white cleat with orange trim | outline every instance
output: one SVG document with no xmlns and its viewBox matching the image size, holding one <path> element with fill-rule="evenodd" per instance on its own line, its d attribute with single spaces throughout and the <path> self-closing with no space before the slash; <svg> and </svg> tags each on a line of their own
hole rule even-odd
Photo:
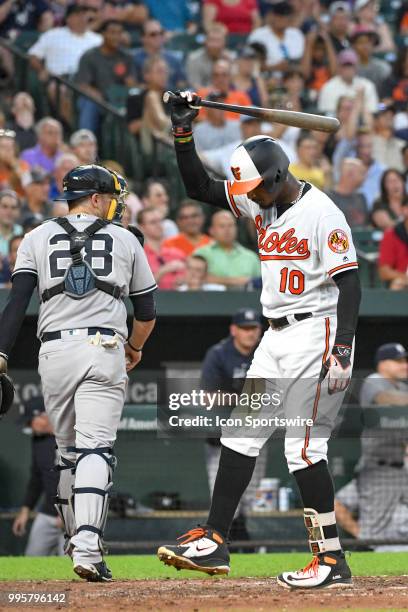
<svg viewBox="0 0 408 612">
<path fill-rule="evenodd" d="M 284 572 L 277 577 L 278 584 L 286 588 L 299 589 L 341 588 L 352 586 L 352 578 L 350 569 L 345 559 L 344 553 L 325 552 L 314 556 L 311 562 L 303 569 L 293 572 Z"/>
</svg>

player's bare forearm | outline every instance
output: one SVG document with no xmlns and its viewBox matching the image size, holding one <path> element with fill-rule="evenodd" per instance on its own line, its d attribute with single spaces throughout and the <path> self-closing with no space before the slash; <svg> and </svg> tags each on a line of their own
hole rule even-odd
<svg viewBox="0 0 408 612">
<path fill-rule="evenodd" d="M 139 321 L 134 318 L 132 332 L 129 338 L 130 344 L 134 347 L 138 349 L 142 349 L 145 343 L 149 337 L 153 330 L 155 325 L 156 319 L 148 321 Z"/>
<path fill-rule="evenodd" d="M 408 278 L 406 273 L 395 270 L 388 265 L 384 265 L 379 267 L 379 275 L 381 280 L 384 281 L 402 280 L 408 284 Z"/>
<path fill-rule="evenodd" d="M 408 393 L 401 392 L 397 391 L 383 391 L 376 395 L 374 400 L 376 405 L 387 406 L 408 406 Z"/>
</svg>

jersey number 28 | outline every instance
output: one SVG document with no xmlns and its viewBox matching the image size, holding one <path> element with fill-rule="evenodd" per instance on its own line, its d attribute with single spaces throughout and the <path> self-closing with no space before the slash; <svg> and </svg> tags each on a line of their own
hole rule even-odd
<svg viewBox="0 0 408 612">
<path fill-rule="evenodd" d="M 88 238 L 85 243 L 85 254 L 84 259 L 92 268 L 97 276 L 108 276 L 112 271 L 112 261 L 113 239 L 110 234 L 98 233 L 97 236 Z M 72 260 L 69 249 L 64 250 L 58 249 L 52 252 L 49 257 L 50 271 L 51 278 L 64 277 L 67 268 Z M 55 245 L 62 241 L 67 242 L 67 234 L 57 234 L 52 237 L 50 241 L 50 245 Z M 69 260 L 68 265 L 64 266 L 58 265 L 59 260 Z M 104 243 L 101 249 L 98 243 Z"/>
<path fill-rule="evenodd" d="M 293 270 L 289 271 L 287 267 L 286 267 L 281 270 L 280 274 L 281 274 L 280 286 L 279 291 L 284 294 L 289 288 L 289 292 L 294 295 L 300 295 L 304 291 L 304 287 L 305 281 L 304 274 L 299 270 Z"/>
</svg>

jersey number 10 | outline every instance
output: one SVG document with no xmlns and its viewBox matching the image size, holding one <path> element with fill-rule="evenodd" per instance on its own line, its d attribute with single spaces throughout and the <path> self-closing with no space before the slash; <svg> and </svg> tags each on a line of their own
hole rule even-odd
<svg viewBox="0 0 408 612">
<path fill-rule="evenodd" d="M 294 295 L 300 295 L 304 290 L 304 275 L 301 271 L 297 270 L 292 270 L 289 272 L 287 266 L 280 271 L 281 277 L 280 286 L 279 291 L 284 294 L 288 288 L 289 292 Z"/>
</svg>

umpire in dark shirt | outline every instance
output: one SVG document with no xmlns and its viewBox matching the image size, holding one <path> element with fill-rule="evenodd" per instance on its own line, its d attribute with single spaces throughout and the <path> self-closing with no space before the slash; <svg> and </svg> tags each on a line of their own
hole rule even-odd
<svg viewBox="0 0 408 612">
<path fill-rule="evenodd" d="M 30 428 L 32 436 L 32 455 L 29 481 L 26 488 L 23 505 L 13 524 L 12 531 L 17 536 L 24 536 L 30 511 L 34 509 L 41 499 L 38 511 L 31 528 L 25 553 L 26 556 L 42 556 L 63 554 L 63 536 L 61 524 L 54 505 L 54 499 L 56 495 L 58 479 L 58 473 L 53 469 L 55 464 L 56 444 L 49 420 L 45 412 L 43 397 L 35 397 L 25 404 L 23 422 L 26 428 Z"/>
<path fill-rule="evenodd" d="M 211 392 L 222 391 L 229 393 L 240 393 L 255 351 L 260 341 L 262 329 L 261 318 L 258 312 L 251 309 L 240 309 L 233 315 L 230 327 L 230 335 L 208 349 L 202 365 L 201 378 L 201 389 Z M 237 512 L 242 518 L 251 506 L 260 479 L 264 476 L 266 461 L 266 449 L 258 458 L 253 477 L 242 499 Z M 208 438 L 206 448 L 206 461 L 210 492 L 212 492 L 218 468 L 221 446 L 219 438 Z"/>
</svg>

